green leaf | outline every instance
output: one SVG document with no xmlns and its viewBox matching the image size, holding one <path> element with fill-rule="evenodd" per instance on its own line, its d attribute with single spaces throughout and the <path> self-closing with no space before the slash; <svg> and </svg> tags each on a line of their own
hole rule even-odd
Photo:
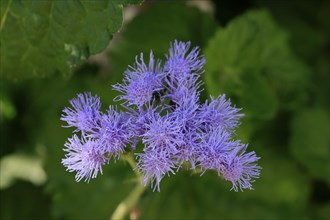
<svg viewBox="0 0 330 220">
<path fill-rule="evenodd" d="M 320 107 L 313 107 L 315 108 L 305 109 L 298 113 L 293 119 L 291 128 L 292 132 L 290 143 L 290 149 L 292 154 L 301 164 L 305 166 L 310 173 L 315 177 L 326 181 L 330 183 L 329 169 L 330 167 L 329 148 L 330 144 L 329 136 L 330 132 L 330 126 L 329 124 L 330 120 L 328 111 Z"/>
<path fill-rule="evenodd" d="M 231 21 L 226 28 L 219 29 L 216 34 L 209 43 L 206 53 L 208 60 L 211 65 L 207 66 L 210 70 L 228 68 L 238 69 L 251 68 L 255 70 L 262 68 L 268 57 L 281 48 L 282 48 L 287 39 L 287 35 L 276 25 L 267 11 L 262 10 L 258 11 L 251 11 Z"/>
<path fill-rule="evenodd" d="M 248 111 L 253 118 L 272 118 L 275 114 L 278 108 L 278 98 L 282 106 L 286 107 L 302 99 L 296 97 L 306 90 L 307 78 L 306 67 L 291 53 L 288 42 L 288 37 L 285 31 L 278 26 L 267 11 L 261 10 L 259 11 L 250 11 L 235 19 L 230 22 L 227 27 L 218 30 L 215 35 L 210 41 L 205 51 L 206 61 L 205 72 L 206 85 L 209 92 L 213 95 L 217 95 L 221 93 L 225 93 L 248 106 L 241 106 Z"/>
<path fill-rule="evenodd" d="M 293 56 L 291 52 L 286 50 L 284 50 L 276 54 L 275 54 L 269 58 L 263 69 L 263 73 L 267 76 L 268 80 L 272 87 L 276 92 L 276 94 L 280 102 L 281 107 L 286 109 L 293 110 L 299 108 L 308 99 L 307 89 L 309 85 L 310 81 L 310 70 L 307 65 L 297 58 L 298 57 Z"/>
<path fill-rule="evenodd" d="M 106 47 L 114 32 L 118 31 L 122 24 L 122 12 L 123 4 L 134 3 L 139 3 L 143 0 L 110 1 L 108 0 L 90 1 L 86 0 L 60 1 L 53 0 L 49 1 L 15 0 L 6 0 L 1 2 L 1 36 L 0 40 L 1 46 L 1 75 L 11 79 L 17 79 L 28 78 L 34 76 L 47 76 L 57 72 L 64 74 L 68 74 L 72 68 L 86 59 L 91 55 L 100 52 Z"/>
<path fill-rule="evenodd" d="M 263 76 L 253 73 L 246 72 L 242 74 L 241 79 L 242 80 L 241 91 L 239 102 L 240 106 L 242 106 L 247 117 L 253 117 L 261 119 L 266 119 L 274 117 L 275 114 L 278 107 L 278 101 L 273 90 L 269 86 L 267 82 Z"/>
<path fill-rule="evenodd" d="M 254 0 L 254 3 L 259 7 L 267 8 L 281 25 L 283 25 L 293 38 L 290 43 L 297 54 L 309 61 L 316 61 L 323 57 L 324 48 L 328 41 L 330 34 L 329 28 L 330 22 L 330 14 L 328 13 L 330 5 L 329 1 L 289 1 L 272 1 Z"/>
<path fill-rule="evenodd" d="M 181 2 L 164 3 L 158 2 L 159 3 L 150 4 L 148 8 L 132 20 L 127 26 L 123 32 L 113 44 L 109 54 L 112 65 L 112 69 L 115 74 L 122 74 L 123 72 L 128 66 L 133 64 L 135 56 L 140 54 L 142 51 L 145 55 L 145 59 L 149 57 L 150 50 L 152 50 L 156 57 L 163 59 L 165 53 L 167 53 L 170 43 L 174 39 L 186 41 L 191 41 L 193 46 L 197 45 L 201 46 L 205 45 L 209 37 L 214 33 L 216 26 L 214 21 L 209 14 L 203 13 L 196 8 L 187 6 Z"/>
</svg>

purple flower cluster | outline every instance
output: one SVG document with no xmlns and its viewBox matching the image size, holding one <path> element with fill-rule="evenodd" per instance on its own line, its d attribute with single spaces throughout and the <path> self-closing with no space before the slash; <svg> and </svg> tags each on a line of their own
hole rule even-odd
<svg viewBox="0 0 330 220">
<path fill-rule="evenodd" d="M 61 119 L 66 122 L 68 127 L 75 127 L 74 134 L 65 144 L 66 157 L 61 162 L 70 172 L 76 171 L 76 181 L 83 179 L 88 182 L 92 178 L 96 178 L 98 172 L 102 173 L 102 166 L 112 158 L 119 159 L 121 154 L 130 151 L 136 151 L 136 145 L 140 142 L 143 146 L 143 152 L 135 153 L 137 162 L 136 169 L 142 174 L 142 184 L 146 185 L 150 182 L 153 189 L 160 190 L 160 182 L 165 175 L 175 174 L 183 165 L 202 170 L 202 174 L 207 170 L 214 170 L 226 180 L 232 182 L 232 188 L 236 191 L 246 189 L 252 189 L 251 183 L 254 179 L 259 177 L 261 167 L 256 164 L 259 159 L 254 152 L 246 153 L 247 145 L 233 139 L 237 127 L 243 114 L 223 95 L 212 97 L 202 105 L 199 101 L 202 83 L 200 79 L 205 61 L 198 47 L 190 48 L 190 42 L 182 42 L 174 41 L 171 45 L 164 65 L 150 53 L 148 65 L 144 62 L 143 54 L 136 58 L 136 62 L 125 71 L 123 82 L 113 85 L 113 89 L 121 93 L 114 101 L 120 101 L 126 112 L 120 112 L 111 105 L 106 113 L 101 112 L 101 103 L 99 98 L 88 93 L 80 94 L 70 102 L 72 107 L 64 109 Z M 80 133 L 80 138 L 76 135 Z"/>
</svg>

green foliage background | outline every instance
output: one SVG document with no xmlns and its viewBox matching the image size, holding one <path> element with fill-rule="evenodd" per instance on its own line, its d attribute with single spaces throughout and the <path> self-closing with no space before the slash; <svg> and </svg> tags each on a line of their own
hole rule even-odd
<svg viewBox="0 0 330 220">
<path fill-rule="evenodd" d="M 177 175 L 163 178 L 160 193 L 147 189 L 136 207 L 142 219 L 329 219 L 330 213 L 330 158 L 329 138 L 330 28 L 329 1 L 274 1 L 249 0 L 238 2 L 210 0 L 213 12 L 204 12 L 192 5 L 193 1 L 146 1 L 141 6 L 142 0 L 58 1 L 2 0 L 1 5 L 1 57 L 0 106 L 1 144 L 0 219 L 108 219 L 118 204 L 134 187 L 132 170 L 126 163 L 119 161 L 105 167 L 104 174 L 88 184 L 83 182 L 75 183 L 74 174 L 66 172 L 60 161 L 64 154 L 62 150 L 64 142 L 71 134 L 71 130 L 62 128 L 62 123 L 59 119 L 62 110 L 78 92 L 89 91 L 100 96 L 105 108 L 112 103 L 116 93 L 111 90 L 111 84 L 119 82 L 126 67 L 134 62 L 134 57 L 141 52 L 148 53 L 152 49 L 157 57 L 163 58 L 169 46 L 169 42 L 175 39 L 191 42 L 201 47 L 206 59 L 202 99 L 225 93 L 246 115 L 237 133 L 244 142 L 261 157 L 260 164 L 263 168 L 260 178 L 254 184 L 255 191 L 237 192 L 229 191 L 231 185 L 213 172 L 208 172 L 202 176 L 183 170 Z M 137 15 L 123 26 L 122 8 L 130 4 L 136 4 Z M 105 53 L 110 68 L 100 62 L 93 62 L 89 57 L 104 50 L 111 41 Z M 18 166 L 8 165 L 11 158 L 22 156 L 32 159 L 15 162 Z M 47 178 L 40 182 L 37 174 L 44 170 Z"/>
</svg>

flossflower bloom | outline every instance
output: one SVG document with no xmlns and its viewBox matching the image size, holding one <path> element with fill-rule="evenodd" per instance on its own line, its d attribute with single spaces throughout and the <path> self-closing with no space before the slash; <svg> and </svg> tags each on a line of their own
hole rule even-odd
<svg viewBox="0 0 330 220">
<path fill-rule="evenodd" d="M 254 152 L 246 152 L 248 145 L 234 139 L 235 135 L 235 129 L 240 125 L 240 120 L 243 115 L 240 108 L 236 108 L 223 94 L 216 98 L 212 97 L 203 104 L 199 102 L 202 82 L 199 78 L 204 71 L 205 58 L 200 54 L 199 47 L 190 48 L 190 42 L 173 41 L 170 45 L 169 53 L 165 55 L 166 61 L 162 66 L 160 60 L 155 60 L 153 53 L 150 53 L 148 65 L 144 60 L 143 53 L 136 57 L 135 63 L 124 72 L 123 82 L 113 85 L 113 89 L 122 93 L 115 98 L 127 111 L 119 112 L 114 106 L 110 106 L 106 113 L 101 112 L 101 103 L 99 98 L 88 93 L 80 94 L 70 102 L 72 107 L 64 109 L 61 119 L 67 123 L 66 127 L 75 127 L 74 136 L 66 142 L 64 150 L 66 154 L 61 163 L 71 172 L 76 172 L 76 180 L 90 181 L 91 178 L 96 178 L 98 173 L 102 173 L 102 167 L 112 159 L 118 160 L 122 154 L 132 150 L 136 157 L 136 168 L 142 177 L 142 184 L 146 185 L 150 183 L 153 189 L 160 191 L 160 183 L 164 176 L 174 174 L 180 170 L 184 164 L 190 164 L 191 169 L 197 169 L 202 170 L 202 174 L 208 170 L 214 170 L 226 180 L 231 182 L 233 190 L 253 189 L 251 184 L 260 174 L 261 167 L 256 164 L 259 159 Z M 137 143 L 141 143 L 143 147 L 142 152 L 135 152 Z"/>
</svg>

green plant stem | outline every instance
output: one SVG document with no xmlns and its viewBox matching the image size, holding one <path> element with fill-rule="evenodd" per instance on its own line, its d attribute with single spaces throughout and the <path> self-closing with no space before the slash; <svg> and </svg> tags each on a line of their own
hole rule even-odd
<svg viewBox="0 0 330 220">
<path fill-rule="evenodd" d="M 132 154 L 126 154 L 128 155 L 123 155 L 123 159 L 127 161 L 133 169 L 135 174 L 136 175 L 138 180 L 135 187 L 130 193 L 117 207 L 111 217 L 111 220 L 120 220 L 125 218 L 125 217 L 132 209 L 136 204 L 144 191 L 145 191 L 146 187 L 141 184 L 141 176 L 135 168 L 136 167 L 136 163 L 134 159 Z"/>
<path fill-rule="evenodd" d="M 141 180 L 141 176 L 139 172 L 137 171 L 136 166 L 136 162 L 133 157 L 133 155 L 134 154 L 131 153 L 123 155 L 123 157 L 122 158 L 129 163 L 129 164 L 132 168 L 136 176 L 139 180 Z"/>
<path fill-rule="evenodd" d="M 134 189 L 131 192 L 117 207 L 112 216 L 111 215 L 111 220 L 120 220 L 125 218 L 125 217 L 136 204 L 144 191 L 146 187 L 145 187 L 139 182 L 138 182 Z"/>
</svg>

